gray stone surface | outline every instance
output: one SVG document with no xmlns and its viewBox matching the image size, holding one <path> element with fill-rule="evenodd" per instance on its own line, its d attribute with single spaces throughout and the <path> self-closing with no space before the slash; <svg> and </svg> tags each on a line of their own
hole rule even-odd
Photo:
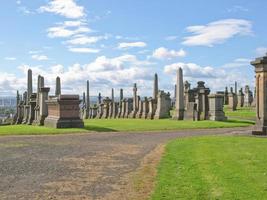
<svg viewBox="0 0 267 200">
<path fill-rule="evenodd" d="M 227 119 L 223 110 L 224 102 L 224 96 L 219 94 L 212 94 L 208 96 L 209 100 L 209 119 L 213 121 L 223 121 L 227 120 Z"/>
<path fill-rule="evenodd" d="M 173 115 L 173 119 L 179 120 L 183 120 L 184 116 L 184 109 L 185 111 L 184 104 L 184 93 L 183 76 L 183 72 L 181 68 L 180 67 L 177 71 L 176 89 L 176 97 L 175 110 Z"/>
</svg>

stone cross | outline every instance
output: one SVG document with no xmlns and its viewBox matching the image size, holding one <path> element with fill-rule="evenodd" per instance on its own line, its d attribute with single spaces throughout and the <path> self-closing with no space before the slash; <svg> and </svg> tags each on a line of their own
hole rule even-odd
<svg viewBox="0 0 267 200">
<path fill-rule="evenodd" d="M 184 93 L 183 76 L 183 72 L 181 68 L 180 67 L 177 71 L 176 90 L 176 96 L 175 111 L 173 117 L 173 119 L 179 120 L 183 120 L 184 116 Z"/>
</svg>

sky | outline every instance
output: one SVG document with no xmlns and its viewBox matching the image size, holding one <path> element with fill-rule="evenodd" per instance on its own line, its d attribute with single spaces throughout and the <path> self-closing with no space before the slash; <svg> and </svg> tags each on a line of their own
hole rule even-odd
<svg viewBox="0 0 267 200">
<path fill-rule="evenodd" d="M 56 76 L 61 76 L 62 93 L 71 94 L 82 94 L 86 89 L 86 80 L 90 81 L 90 95 L 97 95 L 99 91 L 105 96 L 110 96 L 111 88 L 115 88 L 115 95 L 119 95 L 119 89 L 123 88 L 126 95 L 131 95 L 133 84 L 137 83 L 139 96 L 152 96 L 152 91 L 154 74 L 158 73 L 160 90 L 170 91 L 173 95 L 176 71 L 180 66 L 183 70 L 184 79 L 189 81 L 192 87 L 196 86 L 197 81 L 205 81 L 212 92 L 223 90 L 226 86 L 231 87 L 237 81 L 239 87 L 249 86 L 254 88 L 254 68 L 250 65 L 250 61 L 267 53 L 267 31 L 266 27 L 267 11 L 267 0 L 204 0 L 200 1 L 190 0 L 67 0 L 9 0 L 2 2 L 0 9 L 0 96 L 6 96 L 15 95 L 17 89 L 22 93 L 26 89 L 27 71 L 30 67 L 33 72 L 34 90 L 36 90 L 36 81 L 38 74 L 45 76 L 45 86 L 52 88 L 50 94 L 54 93 Z"/>
</svg>

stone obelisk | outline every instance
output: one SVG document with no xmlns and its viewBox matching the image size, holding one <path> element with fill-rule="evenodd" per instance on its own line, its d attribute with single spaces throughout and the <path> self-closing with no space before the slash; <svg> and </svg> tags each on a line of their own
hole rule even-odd
<svg viewBox="0 0 267 200">
<path fill-rule="evenodd" d="M 27 85 L 28 83 L 27 88 L 27 95 L 28 95 L 27 99 L 27 103 L 29 103 L 30 97 L 31 96 L 33 91 L 32 84 L 32 71 L 30 68 L 28 71 L 28 80 Z"/>
<path fill-rule="evenodd" d="M 173 117 L 173 119 L 179 120 L 183 120 L 184 116 L 184 94 L 183 77 L 183 72 L 181 68 L 180 67 L 177 71 L 176 89 L 176 96 L 175 111 Z"/>
<path fill-rule="evenodd" d="M 87 84 L 86 99 L 86 119 L 88 119 L 90 110 L 90 100 L 89 85 L 89 80 L 87 80 Z"/>
<path fill-rule="evenodd" d="M 55 95 L 57 96 L 61 95 L 61 84 L 60 77 L 57 77 L 56 80 L 56 86 Z"/>
<path fill-rule="evenodd" d="M 153 95 L 153 99 L 157 100 L 158 90 L 158 77 L 157 73 L 155 73 L 154 78 L 154 82 Z"/>
</svg>

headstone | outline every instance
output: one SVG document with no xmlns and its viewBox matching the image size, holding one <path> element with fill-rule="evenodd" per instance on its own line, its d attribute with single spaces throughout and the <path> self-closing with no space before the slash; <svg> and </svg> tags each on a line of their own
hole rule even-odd
<svg viewBox="0 0 267 200">
<path fill-rule="evenodd" d="M 107 97 L 103 99 L 103 104 L 104 104 L 103 108 L 103 112 L 102 119 L 107 119 L 109 117 L 110 107 L 109 108 L 111 101 L 112 100 L 108 97 Z"/>
<path fill-rule="evenodd" d="M 159 91 L 158 94 L 157 106 L 155 114 L 154 119 L 159 119 L 168 118 L 170 117 L 171 103 L 170 93 L 166 93 L 163 91 Z"/>
<path fill-rule="evenodd" d="M 133 99 L 131 98 L 127 98 L 125 104 L 125 109 L 124 118 L 129 118 L 129 116 L 133 109 Z"/>
<path fill-rule="evenodd" d="M 245 86 L 244 97 L 244 106 L 246 107 L 250 107 L 252 103 L 253 99 L 253 95 L 251 91 L 250 90 L 249 86 L 247 85 Z"/>
<path fill-rule="evenodd" d="M 255 67 L 256 77 L 256 82 L 255 80 L 256 86 L 256 124 L 252 134 L 259 135 L 267 135 L 267 86 L 266 88 L 267 80 L 267 53 L 266 56 L 254 59 L 256 60 L 250 63 Z"/>
<path fill-rule="evenodd" d="M 184 113 L 184 119 L 187 120 L 192 120 L 194 121 L 198 119 L 197 104 L 198 103 L 192 102 L 188 102 L 187 109 Z"/>
<path fill-rule="evenodd" d="M 46 102 L 48 99 L 48 94 L 50 90 L 51 89 L 47 87 L 44 87 L 40 88 L 40 118 L 39 125 L 44 125 L 44 121 L 45 119 L 48 115 L 48 109 L 47 102 Z"/>
<path fill-rule="evenodd" d="M 244 105 L 244 96 L 243 89 L 241 88 L 238 93 L 238 98 L 237 96 L 238 100 L 238 105 L 236 106 L 240 107 L 243 107 Z"/>
<path fill-rule="evenodd" d="M 112 118 L 113 116 L 113 109 L 115 101 L 114 100 L 114 90 L 112 87 L 111 96 L 111 100 L 109 104 L 109 116 L 107 117 Z"/>
<path fill-rule="evenodd" d="M 97 110 L 97 114 L 96 118 L 99 119 L 101 119 L 103 115 L 104 104 L 103 103 L 99 103 L 101 104 L 98 104 Z"/>
<path fill-rule="evenodd" d="M 90 98 L 89 87 L 89 80 L 87 80 L 87 84 L 86 97 L 86 114 L 85 118 L 88 119 L 89 117 L 90 102 Z"/>
<path fill-rule="evenodd" d="M 176 83 L 177 87 L 176 92 L 176 99 L 175 110 L 173 115 L 173 119 L 179 120 L 183 120 L 184 116 L 184 95 L 183 76 L 183 72 L 181 68 L 180 67 L 177 71 L 177 78 Z"/>
<path fill-rule="evenodd" d="M 198 115 L 197 120 L 208 120 L 209 118 L 209 101 L 208 96 L 210 92 L 210 89 L 205 87 L 205 82 L 199 80 L 197 88 L 195 88 L 196 94 L 195 100 L 197 104 L 197 111 Z"/>
<path fill-rule="evenodd" d="M 224 104 L 227 105 L 229 104 L 228 89 L 227 86 L 225 89 L 224 96 Z"/>
<path fill-rule="evenodd" d="M 136 118 L 141 118 L 142 117 L 143 109 L 143 102 L 141 99 L 139 102 L 138 111 L 136 115 Z"/>
<path fill-rule="evenodd" d="M 213 121 L 223 121 L 227 120 L 227 119 L 223 110 L 224 100 L 224 96 L 220 94 L 212 94 L 208 96 L 209 100 L 209 119 Z"/>
<path fill-rule="evenodd" d="M 84 124 L 79 115 L 79 106 L 80 102 L 79 95 L 58 95 L 60 96 L 56 97 L 46 100 L 47 108 L 48 106 L 48 115 L 45 119 L 44 121 L 44 125 L 48 127 L 59 128 L 83 128 Z M 41 97 L 43 93 L 43 92 L 47 93 L 47 88 L 43 88 L 41 90 L 42 92 Z M 41 108 L 41 112 L 43 115 L 43 112 Z"/>
<path fill-rule="evenodd" d="M 157 101 L 154 99 L 150 97 L 148 100 L 148 113 L 146 118 L 149 119 L 154 119 L 154 117 L 157 107 Z"/>
<path fill-rule="evenodd" d="M 195 97 L 194 90 L 193 90 L 189 87 L 191 86 L 189 82 L 187 81 L 185 81 L 184 86 L 184 100 L 185 110 L 187 110 L 189 102 L 195 102 Z"/>
<path fill-rule="evenodd" d="M 145 119 L 146 119 L 148 114 L 149 109 L 148 105 L 149 107 L 148 102 L 148 101 L 147 97 L 144 97 L 144 101 L 142 101 L 142 108 L 143 106 L 142 111 L 142 118 Z"/>
<path fill-rule="evenodd" d="M 32 124 L 35 118 L 35 112 L 36 102 L 36 98 L 37 94 L 36 93 L 32 93 L 30 97 L 29 106 L 29 114 L 30 112 L 28 123 L 30 125 Z"/>
<path fill-rule="evenodd" d="M 237 99 L 236 95 L 233 91 L 233 89 L 231 86 L 230 91 L 230 92 L 228 96 L 229 102 L 229 106 L 228 107 L 233 111 L 235 111 L 237 106 L 237 102 L 236 99 Z"/>
</svg>

